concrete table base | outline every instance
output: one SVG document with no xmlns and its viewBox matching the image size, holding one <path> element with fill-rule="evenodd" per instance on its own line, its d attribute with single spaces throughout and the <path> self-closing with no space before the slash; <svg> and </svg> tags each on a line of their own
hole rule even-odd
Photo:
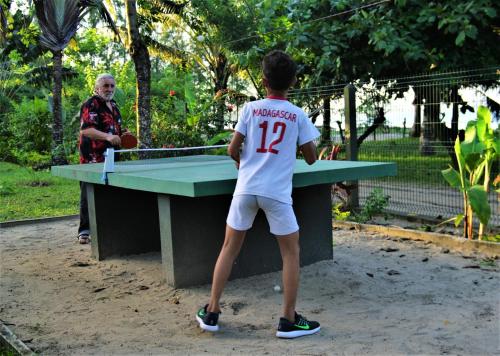
<svg viewBox="0 0 500 356">
<path fill-rule="evenodd" d="M 98 261 L 114 255 L 129 255 L 161 250 L 163 267 L 167 283 L 175 288 L 210 283 L 215 263 L 224 240 L 225 223 L 231 200 L 231 195 L 221 195 L 191 198 L 184 196 L 146 192 L 96 184 L 87 184 L 87 189 L 92 237 L 92 254 Z M 301 266 L 333 258 L 332 240 L 330 183 L 293 189 L 294 209 L 300 226 Z M 257 216 L 253 226 L 248 232 L 243 248 L 233 268 L 231 278 L 238 278 L 281 270 L 282 266 L 278 245 L 274 236 L 269 233 L 269 226 L 261 210 Z"/>
</svg>

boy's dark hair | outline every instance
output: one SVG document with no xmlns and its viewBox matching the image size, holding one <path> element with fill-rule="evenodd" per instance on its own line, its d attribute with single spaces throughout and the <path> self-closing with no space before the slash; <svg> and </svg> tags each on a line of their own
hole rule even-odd
<svg viewBox="0 0 500 356">
<path fill-rule="evenodd" d="M 284 52 L 279 50 L 273 50 L 265 56 L 262 62 L 262 67 L 263 73 L 268 82 L 269 88 L 276 90 L 286 90 L 291 87 L 295 79 L 297 66 L 290 56 Z"/>
</svg>

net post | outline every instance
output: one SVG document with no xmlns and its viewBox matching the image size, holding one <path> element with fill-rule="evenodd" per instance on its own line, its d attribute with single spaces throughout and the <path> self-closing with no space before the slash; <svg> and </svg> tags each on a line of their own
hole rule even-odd
<svg viewBox="0 0 500 356">
<path fill-rule="evenodd" d="M 107 173 L 114 172 L 114 154 L 115 156 L 114 148 L 107 148 L 105 154 L 104 153 L 105 159 L 103 167 L 103 172 L 102 179 L 107 185 L 108 181 Z"/>
</svg>

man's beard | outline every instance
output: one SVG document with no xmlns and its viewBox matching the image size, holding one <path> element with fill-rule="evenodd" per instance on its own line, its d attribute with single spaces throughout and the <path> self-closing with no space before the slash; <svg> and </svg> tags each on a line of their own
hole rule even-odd
<svg viewBox="0 0 500 356">
<path fill-rule="evenodd" d="M 110 101 L 112 100 L 114 96 L 114 92 L 112 93 L 105 93 L 102 95 L 100 96 L 106 101 Z"/>
</svg>

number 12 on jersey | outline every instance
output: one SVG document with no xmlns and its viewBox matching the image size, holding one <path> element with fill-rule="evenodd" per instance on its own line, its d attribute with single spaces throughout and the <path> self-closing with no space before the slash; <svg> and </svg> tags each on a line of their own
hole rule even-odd
<svg viewBox="0 0 500 356">
<path fill-rule="evenodd" d="M 264 121 L 258 125 L 262 130 L 261 142 L 261 146 L 255 151 L 259 153 L 263 153 L 270 152 L 268 153 L 278 154 L 279 150 L 273 148 L 282 141 L 285 133 L 286 128 L 286 124 L 283 122 L 275 122 L 273 128 L 273 133 L 277 133 L 279 129 L 279 137 L 275 140 L 271 142 L 268 148 L 266 148 L 266 138 L 268 126 L 268 121 Z"/>
</svg>

